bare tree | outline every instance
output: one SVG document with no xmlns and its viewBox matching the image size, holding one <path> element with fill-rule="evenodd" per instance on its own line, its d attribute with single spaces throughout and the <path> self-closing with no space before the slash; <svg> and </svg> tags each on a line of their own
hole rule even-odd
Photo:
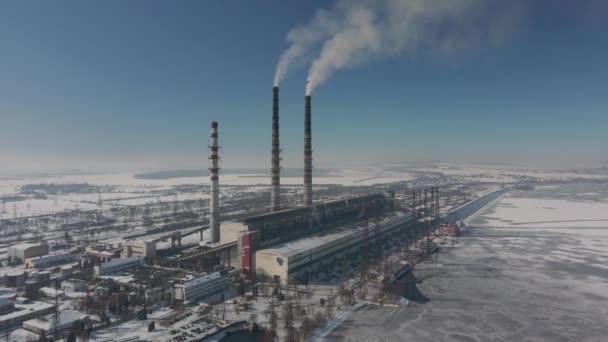
<svg viewBox="0 0 608 342">
<path fill-rule="evenodd" d="M 233 307 L 235 314 L 239 315 L 240 313 L 240 306 L 236 299 L 233 302 Z"/>
<path fill-rule="evenodd" d="M 274 298 L 270 303 L 269 307 L 266 311 L 266 315 L 268 319 L 269 324 L 268 329 L 268 334 L 270 338 L 271 341 L 276 341 L 278 340 L 277 331 L 277 324 L 278 319 L 276 311 L 276 304 L 274 300 Z"/>
<path fill-rule="evenodd" d="M 217 320 L 218 318 L 219 320 L 220 310 L 221 312 L 219 305 L 215 305 L 213 308 L 213 312 L 215 315 Z"/>
<path fill-rule="evenodd" d="M 327 304 L 325 307 L 324 312 L 325 316 L 328 321 L 333 319 L 335 316 L 335 306 L 333 305 Z"/>
<path fill-rule="evenodd" d="M 311 337 L 313 332 L 315 328 L 313 320 L 307 316 L 304 316 L 301 321 L 300 329 L 299 330 L 301 339 L 306 342 Z"/>
<path fill-rule="evenodd" d="M 282 316 L 285 330 L 287 335 L 285 340 L 288 342 L 297 342 L 297 332 L 294 326 L 294 319 L 295 321 L 293 310 L 294 308 L 292 303 L 289 302 L 283 306 L 283 311 Z"/>
<path fill-rule="evenodd" d="M 313 318 L 314 326 L 316 327 L 320 327 L 324 325 L 327 321 L 325 317 L 322 312 L 318 311 L 317 311 L 314 316 Z"/>
</svg>

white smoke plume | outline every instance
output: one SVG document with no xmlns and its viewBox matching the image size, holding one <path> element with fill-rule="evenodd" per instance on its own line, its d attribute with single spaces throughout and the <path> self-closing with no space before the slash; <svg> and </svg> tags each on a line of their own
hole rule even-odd
<svg viewBox="0 0 608 342">
<path fill-rule="evenodd" d="M 287 33 L 287 41 L 289 46 L 281 55 L 276 69 L 274 81 L 274 86 L 278 86 L 289 70 L 294 64 L 298 64 L 311 57 L 310 55 L 313 51 L 323 40 L 327 39 L 340 28 L 340 18 L 344 16 L 344 12 L 348 11 L 348 7 L 339 4 L 331 10 L 319 9 L 308 24 L 296 27 Z"/>
<path fill-rule="evenodd" d="M 525 0 L 338 0 L 331 10 L 319 10 L 309 24 L 295 28 L 288 33 L 289 48 L 281 56 L 277 69 L 276 84 L 281 80 L 292 63 L 311 53 L 320 46 L 320 51 L 317 58 L 313 60 L 307 77 L 306 94 L 310 95 L 313 89 L 326 80 L 336 71 L 396 56 L 406 52 L 412 52 L 420 50 L 444 55 L 472 51 L 487 44 L 496 45 L 510 37 L 513 31 L 519 27 L 525 14 Z"/>
</svg>

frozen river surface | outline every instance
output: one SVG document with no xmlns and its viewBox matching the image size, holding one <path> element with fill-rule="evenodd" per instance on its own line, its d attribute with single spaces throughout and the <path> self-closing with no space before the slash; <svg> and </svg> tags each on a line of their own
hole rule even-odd
<svg viewBox="0 0 608 342">
<path fill-rule="evenodd" d="M 548 341 L 608 341 L 608 212 L 605 200 L 606 190 L 594 185 L 593 196 L 580 196 L 580 187 L 567 186 L 524 193 L 514 193 L 500 200 L 471 223 L 472 227 L 460 238 L 461 246 L 441 249 L 436 263 L 430 263 L 417 267 L 415 274 L 418 279 L 424 279 L 418 288 L 431 300 L 423 304 L 412 303 L 401 309 L 371 307 L 355 312 L 338 328 L 327 337 L 328 341 Z"/>
</svg>

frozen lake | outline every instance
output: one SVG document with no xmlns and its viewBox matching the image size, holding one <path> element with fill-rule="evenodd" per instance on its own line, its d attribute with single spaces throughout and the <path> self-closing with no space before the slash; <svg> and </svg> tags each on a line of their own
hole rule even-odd
<svg viewBox="0 0 608 342">
<path fill-rule="evenodd" d="M 436 264 L 430 263 L 417 268 L 416 277 L 424 281 L 418 287 L 431 301 L 423 304 L 410 303 L 408 307 L 394 309 L 371 307 L 356 312 L 328 337 L 329 341 L 551 341 L 605 341 L 608 334 L 608 224 L 608 186 L 595 184 L 570 184 L 561 186 L 548 187 L 528 192 L 515 192 L 502 199 L 470 223 L 472 227 L 460 239 L 460 246 L 441 250 Z"/>
</svg>

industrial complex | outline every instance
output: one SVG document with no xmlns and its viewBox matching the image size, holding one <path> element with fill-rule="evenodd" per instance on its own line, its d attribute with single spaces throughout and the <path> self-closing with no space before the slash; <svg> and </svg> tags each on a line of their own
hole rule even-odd
<svg viewBox="0 0 608 342">
<path fill-rule="evenodd" d="M 501 195 L 505 190 L 489 187 L 473 196 L 461 196 L 459 187 L 439 181 L 410 183 L 403 182 L 371 188 L 355 187 L 348 193 L 334 195 L 321 186 L 315 195 L 313 183 L 312 112 L 311 95 L 304 98 L 303 182 L 301 187 L 281 185 L 281 150 L 279 140 L 279 87 L 272 88 L 272 128 L 269 196 L 264 196 L 265 201 L 238 202 L 243 193 L 222 197 L 220 162 L 220 124 L 212 122 L 210 128 L 208 201 L 191 200 L 149 203 L 142 207 L 136 206 L 78 214 L 78 219 L 55 225 L 63 232 L 62 241 L 19 241 L 7 247 L 6 266 L 1 268 L 4 287 L 0 304 L 0 329 L 4 334 L 25 339 L 67 339 L 76 336 L 93 340 L 130 341 L 155 339 L 159 341 L 198 341 L 261 324 L 262 331 L 272 330 L 272 323 L 238 319 L 249 310 L 255 316 L 256 305 L 247 300 L 260 295 L 273 305 L 296 305 L 301 291 L 311 300 L 320 296 L 333 302 L 332 293 L 348 298 L 344 308 L 355 307 L 355 298 L 386 298 L 394 282 L 439 248 L 442 237 L 457 235 L 463 220 Z M 68 214 L 61 213 L 54 216 L 32 219 L 24 224 L 49 224 Z M 133 320 L 139 322 L 134 329 L 116 329 Z M 231 320 L 226 318 L 226 302 L 233 305 Z M 153 326 L 158 323 L 168 328 L 160 332 Z M 138 331 L 146 329 L 148 334 L 139 335 Z M 310 316 L 316 310 L 311 303 Z M 285 333 L 274 331 L 275 337 Z"/>
</svg>

